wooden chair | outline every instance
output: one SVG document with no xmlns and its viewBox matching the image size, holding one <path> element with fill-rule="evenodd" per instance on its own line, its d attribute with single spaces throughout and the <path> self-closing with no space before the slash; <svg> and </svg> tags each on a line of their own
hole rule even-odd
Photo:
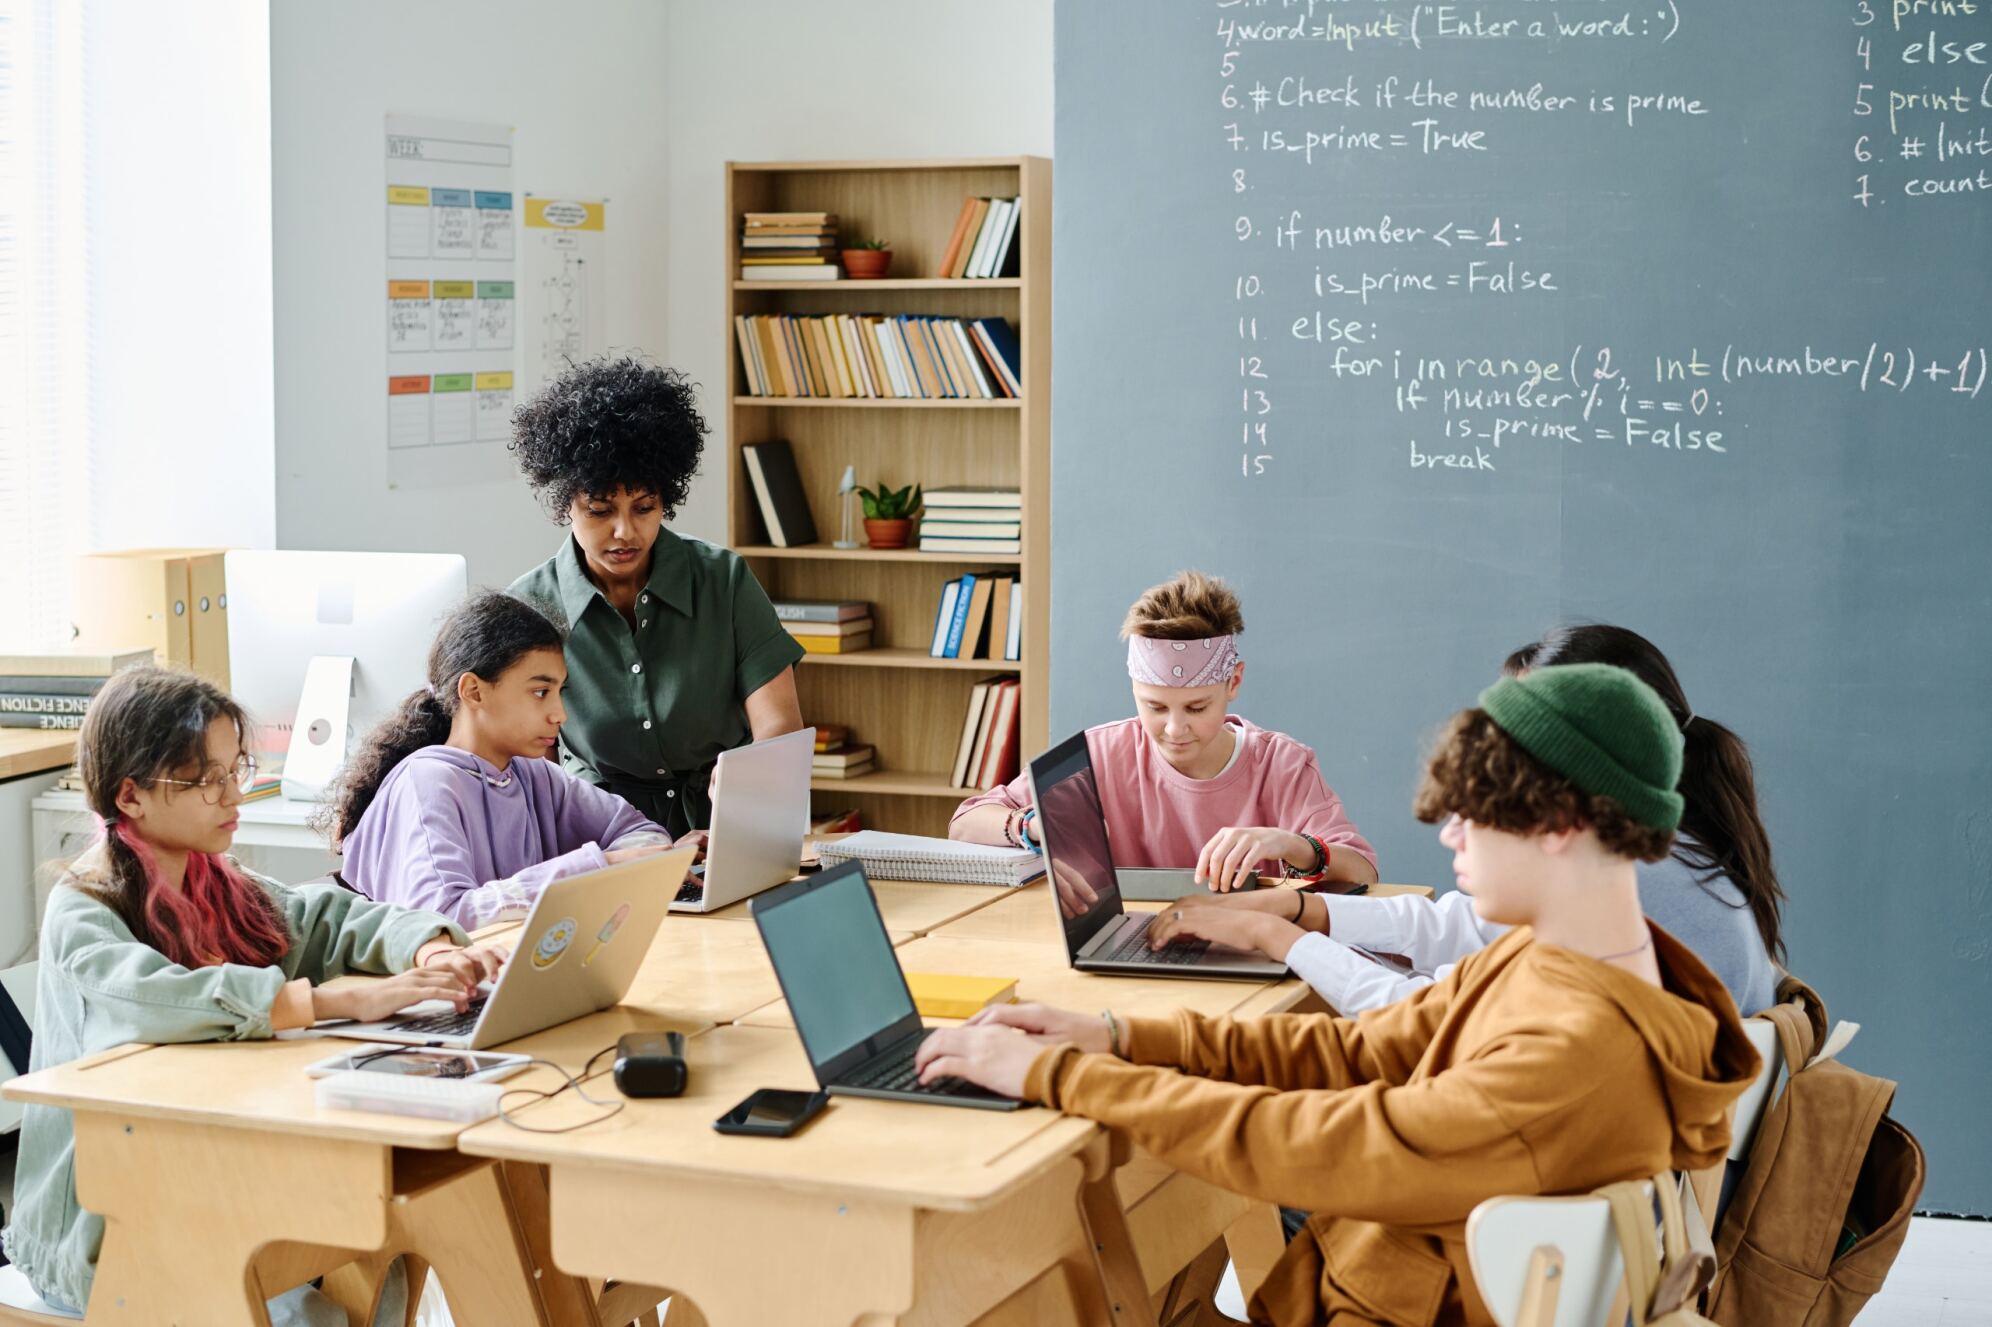
<svg viewBox="0 0 1992 1327">
<path fill-rule="evenodd" d="M 1624 1281 L 1623 1261 L 1606 1199 L 1584 1195 L 1570 1197 L 1502 1197 L 1482 1202 L 1469 1217 L 1466 1230 L 1466 1251 L 1482 1298 L 1498 1327 L 1601 1327 L 1610 1320 Z"/>
<path fill-rule="evenodd" d="M 1699 1221 L 1711 1236 L 1716 1227 L 1723 1184 L 1728 1166 L 1746 1159 L 1781 1075 L 1782 1059 L 1775 1025 L 1765 1018 L 1744 1019 L 1745 1030 L 1761 1061 L 1759 1076 L 1731 1108 L 1732 1143 L 1725 1159 L 1703 1169 L 1688 1173 L 1689 1222 Z"/>
</svg>

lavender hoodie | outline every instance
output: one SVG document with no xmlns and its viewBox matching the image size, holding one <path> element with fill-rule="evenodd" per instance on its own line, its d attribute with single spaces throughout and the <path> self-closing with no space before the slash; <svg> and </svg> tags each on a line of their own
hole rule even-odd
<svg viewBox="0 0 1992 1327">
<path fill-rule="evenodd" d="M 468 930 L 487 924 L 509 910 L 526 910 L 551 881 L 606 866 L 605 849 L 671 842 L 669 834 L 619 797 L 565 772 L 557 763 L 541 759 L 513 758 L 504 772 L 469 751 L 436 744 L 413 752 L 389 773 L 356 828 L 344 839 L 341 877 L 364 897 L 440 912 Z"/>
</svg>

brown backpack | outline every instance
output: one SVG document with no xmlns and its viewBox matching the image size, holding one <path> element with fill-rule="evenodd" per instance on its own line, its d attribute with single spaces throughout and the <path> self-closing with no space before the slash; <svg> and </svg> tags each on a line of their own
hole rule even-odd
<svg viewBox="0 0 1992 1327">
<path fill-rule="evenodd" d="M 1886 1114 L 1897 1084 L 1858 1072 L 1830 1058 L 1845 1042 L 1813 1062 L 1827 1038 L 1826 1008 L 1815 992 L 1793 977 L 1780 983 L 1777 1005 L 1759 1015 L 1775 1023 L 1783 1059 L 1783 1088 L 1764 1114 L 1729 1206 L 1722 1215 L 1715 1238 L 1717 1270 L 1707 1303 L 1706 1315 L 1724 1327 L 1840 1327 L 1851 1322 L 1882 1283 L 1903 1243 L 1924 1179 L 1924 1155 L 1914 1136 Z"/>
</svg>

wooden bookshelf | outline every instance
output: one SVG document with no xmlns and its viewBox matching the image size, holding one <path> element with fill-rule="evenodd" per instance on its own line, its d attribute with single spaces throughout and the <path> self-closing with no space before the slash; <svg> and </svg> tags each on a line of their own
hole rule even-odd
<svg viewBox="0 0 1992 1327">
<path fill-rule="evenodd" d="M 950 160 L 728 163 L 726 180 L 727 292 L 723 337 L 731 375 L 727 388 L 728 544 L 745 556 L 772 598 L 868 600 L 874 606 L 876 648 L 850 655 L 809 655 L 797 670 L 805 720 L 845 724 L 878 754 L 875 772 L 855 778 L 812 782 L 818 812 L 856 806 L 869 827 L 912 833 L 942 834 L 955 804 L 972 791 L 950 787 L 949 777 L 971 689 L 978 680 L 1007 676 L 1021 679 L 1021 741 L 1027 756 L 1048 746 L 1051 229 L 1051 162 L 1043 157 Z M 1006 318 L 1017 330 L 1023 356 L 1022 397 L 1002 400 L 900 400 L 755 397 L 740 361 L 733 321 L 737 314 L 856 312 Z M 846 465 L 855 465 L 861 484 L 1018 487 L 1023 495 L 1023 552 L 981 557 L 907 550 L 834 549 L 841 518 L 835 487 Z M 747 211 L 836 212 L 843 242 L 874 236 L 889 240 L 895 256 L 888 279 L 822 282 L 738 280 L 740 217 Z M 1018 661 L 933 659 L 927 651 L 943 585 L 957 575 L 983 567 L 1016 569 L 1023 587 L 1023 658 Z M 933 278 L 964 199 L 970 196 L 1019 197 L 1019 276 L 980 280 Z M 740 456 L 745 443 L 788 439 L 823 543 L 802 547 L 771 547 Z"/>
</svg>

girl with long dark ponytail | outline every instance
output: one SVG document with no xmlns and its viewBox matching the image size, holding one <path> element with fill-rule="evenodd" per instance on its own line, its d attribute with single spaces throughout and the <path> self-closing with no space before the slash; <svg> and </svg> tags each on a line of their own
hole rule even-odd
<svg viewBox="0 0 1992 1327">
<path fill-rule="evenodd" d="M 1695 871 L 1712 894 L 1733 907 L 1715 881 L 1725 877 L 1750 913 L 1766 952 L 1781 965 L 1787 961 L 1781 926 L 1785 895 L 1775 870 L 1768 833 L 1759 814 L 1753 766 L 1745 742 L 1727 726 L 1694 711 L 1670 662 L 1648 639 L 1626 628 L 1601 624 L 1585 624 L 1556 629 L 1510 656 L 1505 670 L 1514 674 L 1535 667 L 1590 662 L 1610 664 L 1634 673 L 1661 697 L 1682 729 L 1686 751 L 1679 790 L 1686 802 L 1674 857 Z"/>
<path fill-rule="evenodd" d="M 349 762 L 323 825 L 341 845 L 344 882 L 369 897 L 433 909 L 471 929 L 530 904 L 549 881 L 669 847 L 671 836 L 615 795 L 570 775 L 552 758 L 566 715 L 560 698 L 567 677 L 561 630 L 534 606 L 507 594 L 486 591 L 474 595 L 443 622 L 428 658 L 428 682 L 366 737 Z"/>
<path fill-rule="evenodd" d="M 147 667 L 120 672 L 94 697 L 80 733 L 79 767 L 88 804 L 104 825 L 104 836 L 67 866 L 45 909 L 40 936 L 34 1070 L 125 1044 L 257 1039 L 326 1019 L 374 1020 L 425 1000 L 442 999 L 464 1009 L 478 983 L 497 974 L 503 951 L 464 948 L 464 933 L 436 914 L 367 901 L 331 883 L 290 888 L 249 871 L 228 857 L 245 792 L 254 775 L 247 716 L 229 696 L 193 675 Z M 62 1109 L 30 1104 L 24 1115 L 15 1179 L 18 1204 L 4 1238 L 7 1253 L 44 1301 L 77 1311 L 87 1306 L 105 1223 L 79 1205 L 74 1189 L 71 1116 Z M 302 1286 L 272 1302 L 272 1321 L 296 1324 L 317 1292 Z M 383 980 L 328 990 L 319 984 L 348 971 L 384 974 Z M 386 1304 L 378 1321 L 401 1320 Z"/>
</svg>

